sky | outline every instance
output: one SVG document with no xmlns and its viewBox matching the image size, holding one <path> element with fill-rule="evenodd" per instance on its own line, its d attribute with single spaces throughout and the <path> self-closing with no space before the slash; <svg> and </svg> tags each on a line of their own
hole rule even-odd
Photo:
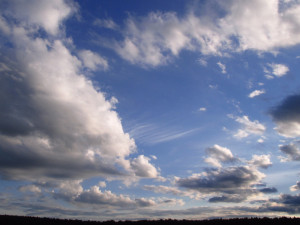
<svg viewBox="0 0 300 225">
<path fill-rule="evenodd" d="M 300 75 L 300 0 L 227 0 L 148 1 L 130 0 L 79 0 L 0 0 L 0 214 L 98 220 L 181 219 L 198 219 L 264 216 L 300 216 Z"/>
</svg>

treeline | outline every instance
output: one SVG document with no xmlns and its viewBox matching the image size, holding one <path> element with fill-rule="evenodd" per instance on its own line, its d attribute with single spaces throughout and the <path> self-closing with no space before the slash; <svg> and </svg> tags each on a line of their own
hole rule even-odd
<svg viewBox="0 0 300 225">
<path fill-rule="evenodd" d="M 171 219 L 157 220 L 126 221 L 113 221 L 113 220 L 101 222 L 97 221 L 88 221 L 74 220 L 64 219 L 44 218 L 21 216 L 16 216 L 0 215 L 0 225 L 216 225 L 266 225 L 278 225 L 276 224 L 284 225 L 295 224 L 300 225 L 300 218 L 289 218 L 285 217 L 275 218 L 246 218 L 224 219 L 198 220 L 175 220 Z"/>
</svg>

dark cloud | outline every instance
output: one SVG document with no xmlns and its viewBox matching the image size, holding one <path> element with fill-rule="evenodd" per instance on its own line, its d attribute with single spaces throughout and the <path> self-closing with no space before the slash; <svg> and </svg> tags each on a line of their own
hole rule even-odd
<svg viewBox="0 0 300 225">
<path fill-rule="evenodd" d="M 268 194 L 271 193 L 275 193 L 279 191 L 274 187 L 270 188 L 265 188 L 259 189 L 260 192 Z"/>
<path fill-rule="evenodd" d="M 212 170 L 205 173 L 187 178 L 178 179 L 177 184 L 181 187 L 186 187 L 184 188 L 194 189 L 199 191 L 208 193 L 213 192 L 226 192 L 230 191 L 239 190 L 239 188 L 243 188 L 259 182 L 264 176 L 264 175 L 255 168 L 247 166 L 241 166 L 237 167 L 232 167 L 224 168 L 216 170 Z"/>
<path fill-rule="evenodd" d="M 233 196 L 227 195 L 225 196 L 219 196 L 210 198 L 209 201 L 210 203 L 225 202 L 238 203 L 243 202 L 246 198 L 246 196 Z"/>
<path fill-rule="evenodd" d="M 291 143 L 287 145 L 283 145 L 279 146 L 279 148 L 282 152 L 286 154 L 287 158 L 284 158 L 285 161 L 300 161 L 300 151 L 298 145 L 295 143 Z"/>
<path fill-rule="evenodd" d="M 300 131 L 299 127 L 300 121 L 300 95 L 292 95 L 283 100 L 283 102 L 279 105 L 271 110 L 270 113 L 274 121 L 277 125 L 276 129 L 279 133 L 280 134 L 287 137 L 296 137 L 300 136 Z"/>
<path fill-rule="evenodd" d="M 274 108 L 271 112 L 271 114 L 275 121 L 300 121 L 300 95 L 292 95 L 283 100 L 283 102 L 278 106 Z"/>
</svg>

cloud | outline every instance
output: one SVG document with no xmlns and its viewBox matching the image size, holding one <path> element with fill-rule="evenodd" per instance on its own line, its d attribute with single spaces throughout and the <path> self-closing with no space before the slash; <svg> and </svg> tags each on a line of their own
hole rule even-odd
<svg viewBox="0 0 300 225">
<path fill-rule="evenodd" d="M 144 177 L 155 178 L 158 176 L 158 172 L 155 167 L 151 164 L 149 162 L 151 159 L 142 155 L 139 156 L 131 161 L 131 167 L 137 176 Z"/>
<path fill-rule="evenodd" d="M 247 162 L 251 165 L 262 168 L 266 169 L 267 168 L 271 166 L 272 164 L 272 162 L 270 160 L 270 155 L 253 155 L 252 159 L 249 161 Z"/>
<path fill-rule="evenodd" d="M 113 193 L 110 191 L 101 191 L 98 186 L 94 186 L 89 189 L 84 191 L 77 196 L 74 200 L 75 203 L 82 203 L 88 205 L 95 205 L 103 207 L 112 206 L 120 208 L 130 208 L 145 207 L 154 206 L 155 202 L 153 200 L 143 199 L 145 198 L 137 199 L 131 199 L 130 197 L 122 195 L 117 195 Z"/>
<path fill-rule="evenodd" d="M 202 107 L 198 109 L 198 111 L 202 111 L 203 112 L 207 110 L 205 107 Z"/>
<path fill-rule="evenodd" d="M 68 5 L 62 0 L 47 1 L 47 0 L 38 1 L 34 0 L 14 0 L 10 1 L 7 1 L 9 5 L 10 10 L 9 12 L 9 16 L 13 16 L 17 15 L 18 22 L 22 22 L 26 27 L 38 26 L 39 28 L 43 28 L 46 32 L 52 35 L 57 35 L 61 25 L 62 27 L 62 22 L 77 10 L 76 4 L 74 4 L 70 1 Z"/>
<path fill-rule="evenodd" d="M 178 196 L 184 196 L 188 197 L 192 199 L 196 199 L 197 200 L 201 198 L 201 194 L 196 191 L 190 190 L 181 190 L 177 187 L 168 186 L 160 185 L 157 186 L 153 185 L 146 185 L 142 188 L 145 190 L 152 191 L 156 193 L 170 194 Z"/>
<path fill-rule="evenodd" d="M 264 204 L 259 208 L 259 210 L 264 211 L 279 212 L 283 212 L 291 214 L 298 214 L 300 211 L 300 195 L 281 194 L 278 199 L 271 199 Z"/>
<path fill-rule="evenodd" d="M 289 69 L 286 65 L 282 64 L 281 64 L 270 63 L 266 65 L 270 68 L 269 69 L 265 67 L 264 69 L 265 75 L 267 79 L 273 79 L 275 77 L 281 77 L 287 74 L 289 70 Z"/>
<path fill-rule="evenodd" d="M 236 167 L 231 167 L 219 169 L 201 173 L 202 174 L 197 174 L 187 178 L 182 178 L 177 181 L 177 184 L 181 187 L 183 187 L 199 191 L 205 193 L 221 192 L 222 193 L 238 193 L 241 188 L 243 189 L 250 186 L 255 184 L 262 180 L 265 176 L 260 172 L 256 168 L 247 166 L 240 166 Z"/>
<path fill-rule="evenodd" d="M 206 61 L 204 58 L 200 58 L 196 60 L 198 61 L 197 62 L 201 65 L 205 67 L 208 65 L 207 59 Z"/>
<path fill-rule="evenodd" d="M 97 18 L 93 23 L 93 25 L 106 28 L 109 29 L 115 30 L 119 27 L 118 26 L 112 19 L 101 19 Z"/>
<path fill-rule="evenodd" d="M 290 189 L 292 191 L 299 191 L 300 189 L 300 181 L 297 181 L 296 185 L 291 186 Z"/>
<path fill-rule="evenodd" d="M 247 200 L 248 198 L 261 195 L 263 193 L 268 194 L 277 191 L 276 189 L 267 187 L 262 189 L 257 189 L 257 188 L 266 175 L 262 173 L 257 169 L 262 168 L 265 169 L 272 165 L 269 155 L 254 155 L 252 160 L 247 161 L 248 165 L 242 165 L 223 167 L 220 163 L 227 162 L 233 163 L 236 162 L 242 163 L 241 159 L 234 157 L 229 149 L 217 145 L 212 146 L 214 147 L 207 148 L 206 152 L 208 156 L 204 161 L 218 168 L 209 168 L 204 172 L 192 175 L 186 178 L 175 177 L 175 184 L 179 187 L 198 192 L 205 197 L 209 197 L 209 202 L 213 203 L 220 202 L 242 202 Z"/>
<path fill-rule="evenodd" d="M 298 147 L 295 143 L 291 143 L 287 145 L 280 145 L 279 148 L 281 151 L 287 155 L 287 157 L 280 159 L 283 161 L 300 161 L 300 152 L 299 145 Z"/>
<path fill-rule="evenodd" d="M 107 70 L 108 68 L 108 64 L 107 60 L 106 60 L 100 56 L 96 53 L 93 52 L 89 50 L 80 50 L 78 54 L 80 59 L 81 59 L 85 67 L 93 71 L 95 71 L 98 69 Z"/>
<path fill-rule="evenodd" d="M 218 145 L 214 145 L 213 147 L 210 147 L 206 149 L 206 152 L 209 157 L 205 158 L 205 162 L 217 167 L 222 167 L 221 163 L 232 163 L 238 161 L 238 159 L 234 157 L 230 150 L 228 148 L 222 147 Z"/>
<path fill-rule="evenodd" d="M 253 98 L 262 94 L 266 93 L 265 90 L 255 90 L 248 95 L 249 98 Z"/>
<path fill-rule="evenodd" d="M 270 193 L 275 193 L 279 191 L 275 188 L 273 187 L 271 188 L 263 188 L 259 190 L 260 192 L 269 194 Z"/>
<path fill-rule="evenodd" d="M 270 114 L 272 117 L 277 126 L 275 129 L 282 136 L 291 138 L 300 136 L 300 95 L 293 95 L 289 96 L 281 102 L 278 106 L 273 108 L 270 112 Z"/>
<path fill-rule="evenodd" d="M 173 58 L 178 56 L 181 51 L 186 50 L 199 52 L 205 55 L 227 55 L 231 52 L 239 52 L 249 50 L 260 52 L 274 52 L 281 48 L 287 47 L 299 44 L 299 33 L 300 21 L 299 23 L 300 6 L 298 2 L 291 4 L 281 3 L 277 0 L 264 1 L 258 0 L 247 2 L 240 0 L 232 0 L 225 3 L 221 1 L 214 1 L 205 3 L 201 2 L 201 6 L 194 5 L 183 16 L 179 16 L 175 13 L 171 12 L 152 12 L 144 17 L 138 17 L 130 16 L 127 21 L 123 33 L 123 40 L 119 42 L 115 42 L 114 50 L 123 58 L 131 63 L 143 66 L 156 66 L 163 65 L 173 60 Z M 286 70 L 281 67 L 274 70 L 275 74 L 279 76 L 284 74 Z M 223 13 L 221 14 L 216 9 L 218 8 Z"/>
<path fill-rule="evenodd" d="M 130 130 L 129 132 L 131 136 L 135 138 L 135 140 L 148 144 L 155 144 L 160 143 L 167 142 L 181 138 L 191 135 L 197 131 L 198 129 L 183 130 L 175 127 L 164 127 L 161 123 L 160 126 L 153 124 L 138 124 L 128 129 Z"/>
<path fill-rule="evenodd" d="M 238 130 L 238 132 L 233 136 L 240 139 L 243 138 L 247 137 L 252 134 L 255 135 L 262 135 L 266 129 L 264 125 L 260 123 L 256 119 L 255 121 L 251 121 L 248 116 L 245 116 L 241 117 L 237 117 L 236 116 L 235 121 L 239 123 L 243 126 L 243 128 Z"/>
<path fill-rule="evenodd" d="M 226 72 L 226 68 L 225 64 L 222 64 L 221 62 L 218 62 L 217 64 L 220 68 L 222 73 L 224 74 L 228 73 Z"/>
<path fill-rule="evenodd" d="M 41 193 L 41 188 L 35 185 L 27 185 L 25 186 L 21 186 L 19 189 L 19 191 L 24 192 Z"/>
<path fill-rule="evenodd" d="M 87 69 L 93 69 L 100 64 L 104 65 L 98 56 L 89 51 L 81 51 L 83 63 L 67 48 L 68 39 L 64 37 L 64 32 L 60 30 L 61 24 L 72 12 L 73 6 L 60 1 L 40 1 L 20 2 L 11 1 L 9 4 L 13 12 L 19 12 L 23 5 L 30 13 L 32 9 L 37 9 L 36 13 L 25 15 L 26 9 L 22 12 L 13 14 L 6 10 L 5 23 L 10 26 L 11 32 L 2 37 L 12 46 L 9 50 L 5 48 L 1 49 L 8 54 L 1 54 L 1 63 L 0 104 L 2 109 L 0 113 L 0 174 L 7 179 L 21 179 L 34 181 L 38 178 L 53 179 L 82 179 L 95 176 L 124 178 L 132 176 L 137 178 L 141 175 L 148 177 L 153 177 L 157 174 L 155 169 L 144 156 L 137 156 L 137 159 L 130 159 L 130 155 L 136 151 L 135 141 L 123 130 L 120 118 L 115 110 L 115 97 L 108 101 L 103 94 L 83 72 Z M 56 33 L 57 37 L 39 36 L 40 29 L 44 29 L 50 36 Z M 135 169 L 145 165 L 142 173 Z M 94 61 L 89 60 L 93 55 Z"/>
</svg>

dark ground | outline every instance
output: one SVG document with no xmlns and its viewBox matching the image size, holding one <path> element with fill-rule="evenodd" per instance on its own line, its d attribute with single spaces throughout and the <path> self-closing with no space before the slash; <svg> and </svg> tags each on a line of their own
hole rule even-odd
<svg viewBox="0 0 300 225">
<path fill-rule="evenodd" d="M 43 218 L 34 217 L 14 216 L 0 215 L 0 225 L 112 225 L 110 224 L 117 225 L 170 225 L 168 224 L 177 225 L 212 225 L 216 224 L 225 225 L 258 225 L 262 224 L 275 225 L 279 224 L 282 225 L 291 224 L 300 225 L 300 218 L 289 218 L 285 217 L 275 218 L 248 218 L 226 219 L 198 220 L 173 220 L 169 219 L 165 220 L 153 220 L 131 221 L 107 221 L 103 222 L 91 221 L 86 221 L 61 219 Z"/>
</svg>

